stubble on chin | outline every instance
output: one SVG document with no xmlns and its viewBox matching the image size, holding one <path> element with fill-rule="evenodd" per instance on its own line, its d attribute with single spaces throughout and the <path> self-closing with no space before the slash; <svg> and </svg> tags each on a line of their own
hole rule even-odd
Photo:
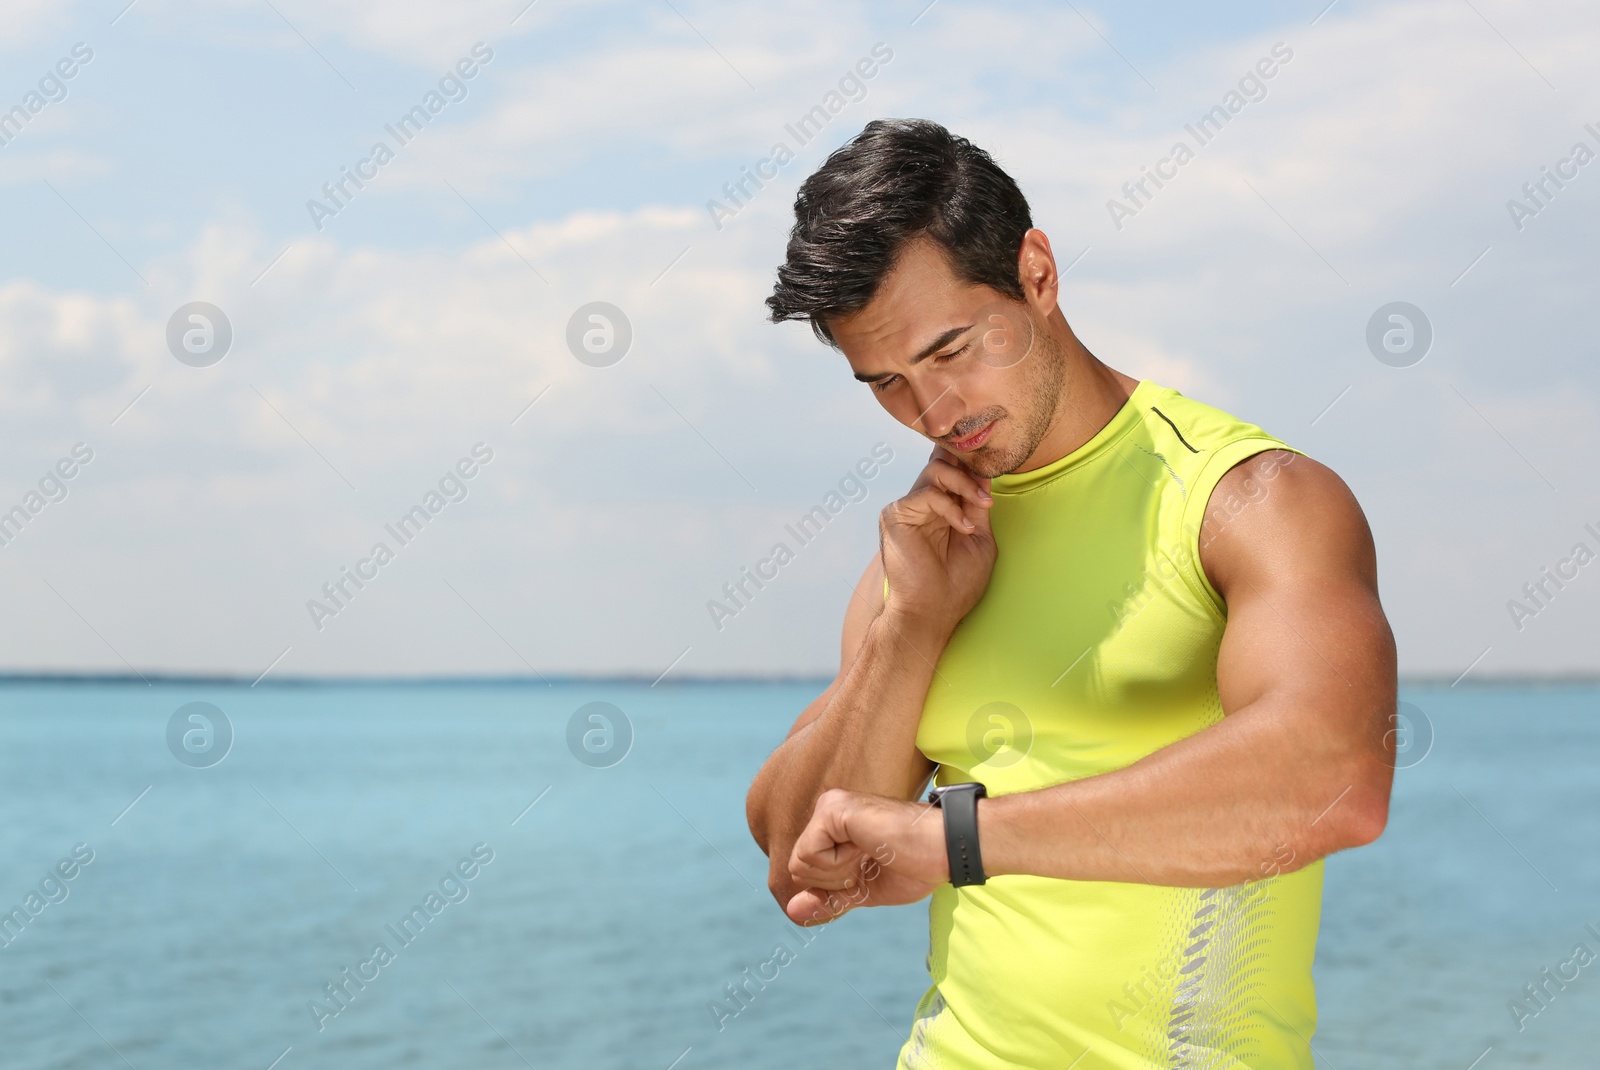
<svg viewBox="0 0 1600 1070">
<path fill-rule="evenodd" d="M 1024 464 L 1038 448 L 1065 401 L 1063 388 L 1066 372 L 1063 354 L 1059 346 L 1046 335 L 1040 361 L 1035 361 L 1028 370 L 1026 389 L 1028 411 L 1020 424 L 1013 414 L 1002 410 L 996 418 L 1005 420 L 1005 433 L 1020 435 L 1022 440 L 1003 445 L 992 438 L 970 456 L 958 456 L 960 461 L 975 477 L 990 478 L 1011 473 Z M 998 424 L 994 431 L 1002 432 Z"/>
<path fill-rule="evenodd" d="M 981 478 L 990 478 L 1009 473 L 1026 460 L 1026 455 L 1017 456 L 1015 451 L 997 454 L 985 455 L 981 450 L 977 455 L 964 461 L 972 474 Z"/>
<path fill-rule="evenodd" d="M 1066 369 L 1062 350 L 1046 334 L 1042 354 L 1044 359 L 1033 364 L 1027 385 L 1029 410 L 1027 419 L 1021 429 L 1022 441 L 1016 444 L 1008 454 L 995 459 L 993 466 L 998 469 L 993 475 L 1009 473 L 1020 467 L 1031 457 L 1045 437 L 1065 400 L 1063 390 Z"/>
</svg>

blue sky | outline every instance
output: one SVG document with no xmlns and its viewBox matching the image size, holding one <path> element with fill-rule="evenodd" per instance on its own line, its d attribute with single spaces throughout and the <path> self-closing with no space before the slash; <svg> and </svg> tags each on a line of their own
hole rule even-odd
<svg viewBox="0 0 1600 1070">
<path fill-rule="evenodd" d="M 17 104 L 81 41 L 94 55 L 0 152 L 0 506 L 9 508 L 80 441 L 95 457 L 0 555 L 0 666 L 13 670 L 333 673 L 832 672 L 848 585 L 874 550 L 876 510 L 907 487 L 928 454 L 803 326 L 762 319 L 798 181 L 875 116 L 933 117 L 989 149 L 1020 182 L 1063 264 L 1065 315 L 1101 359 L 1253 421 L 1331 465 L 1351 484 L 1372 522 L 1403 671 L 1447 675 L 1599 670 L 1600 566 L 1584 569 L 1518 630 L 1506 604 L 1600 525 L 1595 345 L 1578 312 L 1593 291 L 1598 166 L 1584 164 L 1519 230 L 1506 203 L 1600 127 L 1600 102 L 1587 75 L 1600 15 L 1573 1 L 1528 10 L 1502 2 L 1238 4 L 1216 13 L 1178 4 L 876 5 L 559 4 L 77 3 L 14 3 L 0 51 L 0 109 Z M 896 458 L 746 612 L 716 631 L 704 605 L 881 441 Z M 496 454 L 451 506 L 320 631 L 304 606 L 480 441 Z M 493 52 L 465 88 L 320 231 L 305 206 L 476 47 Z M 892 51 L 865 89 L 721 230 L 706 207 L 878 44 Z M 1277 46 L 1291 52 L 1255 99 L 1119 229 L 1106 205 Z M 627 312 L 635 340 L 621 363 L 597 369 L 574 360 L 563 339 L 574 309 L 600 299 Z M 1374 310 L 1399 299 L 1423 308 L 1436 335 L 1427 357 L 1406 369 L 1380 364 L 1363 339 Z M 191 300 L 223 308 L 235 333 L 225 360 L 192 369 L 166 351 L 167 319 Z"/>
</svg>

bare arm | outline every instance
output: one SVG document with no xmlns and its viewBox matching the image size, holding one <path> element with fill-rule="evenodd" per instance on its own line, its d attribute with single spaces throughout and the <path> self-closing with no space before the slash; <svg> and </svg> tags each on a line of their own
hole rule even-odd
<svg viewBox="0 0 1600 1070">
<path fill-rule="evenodd" d="M 781 906 L 800 888 L 789 879 L 785 863 L 794 841 L 810 816 L 812 801 L 828 787 L 843 787 L 903 799 L 915 798 L 935 767 L 915 746 L 915 737 L 932 672 L 944 642 L 883 611 L 882 570 L 876 555 L 858 584 L 846 613 L 840 674 L 801 715 L 787 737 L 760 768 L 747 797 L 747 818 L 756 841 L 774 861 L 769 870 L 769 888 Z"/>
<path fill-rule="evenodd" d="M 904 799 L 914 798 L 935 767 L 915 746 L 915 737 L 935 667 L 952 630 L 985 589 L 994 558 L 994 544 L 980 492 L 987 494 L 987 480 L 975 480 L 938 448 L 909 494 L 886 507 L 880 516 L 881 548 L 859 580 L 844 618 L 839 675 L 803 713 L 757 774 L 747 797 L 747 819 L 754 839 L 770 858 L 769 888 L 782 907 L 803 887 L 792 880 L 786 862 L 822 791 L 836 787 Z M 890 596 L 882 596 L 885 561 L 890 574 Z"/>
<path fill-rule="evenodd" d="M 1378 599 L 1376 564 L 1370 530 L 1356 500 L 1336 473 L 1300 456 L 1274 476 L 1273 492 L 1223 524 L 1210 509 L 1202 526 L 1202 566 L 1229 608 L 1216 674 L 1225 719 L 1118 770 L 1045 788 L 980 800 L 978 811 L 984 866 L 989 875 L 1024 873 L 1057 878 L 1214 887 L 1296 870 L 1335 851 L 1372 842 L 1385 827 L 1393 775 L 1392 725 L 1396 696 L 1396 648 Z M 941 822 L 919 820 L 927 806 L 841 791 L 822 797 L 790 864 L 811 889 L 840 892 L 856 877 L 855 861 L 875 844 L 889 844 L 902 885 L 949 880 Z M 1224 492 L 1273 460 L 1261 453 L 1231 470 L 1217 486 Z M 877 902 L 905 901 L 904 892 Z"/>
<path fill-rule="evenodd" d="M 1054 876 L 1192 886 L 1217 886 L 1298 869 L 1328 854 L 1376 840 L 1385 825 L 1394 765 L 1386 744 L 1396 703 L 1396 658 L 1393 638 L 1379 602 L 1375 553 L 1370 531 L 1357 501 L 1335 472 L 1306 457 L 1278 467 L 1271 493 L 1229 521 L 1216 509 L 1229 490 L 1285 455 L 1265 452 L 1240 463 L 1223 478 L 1202 526 L 1202 565 L 1227 604 L 1228 618 L 1218 658 L 1217 679 L 1224 720 L 1118 771 L 979 804 L 992 835 L 994 872 L 1027 872 Z"/>
</svg>

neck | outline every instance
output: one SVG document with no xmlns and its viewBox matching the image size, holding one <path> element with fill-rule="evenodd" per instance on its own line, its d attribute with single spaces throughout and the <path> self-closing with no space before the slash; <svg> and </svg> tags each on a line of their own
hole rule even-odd
<svg viewBox="0 0 1600 1070">
<path fill-rule="evenodd" d="M 1139 381 L 1104 364 L 1082 345 L 1057 308 L 1050 320 L 1051 342 L 1061 355 L 1062 372 L 1059 392 L 1049 428 L 1030 457 L 1016 472 L 1032 471 L 1062 458 L 1084 445 L 1109 422 L 1124 405 Z"/>
</svg>

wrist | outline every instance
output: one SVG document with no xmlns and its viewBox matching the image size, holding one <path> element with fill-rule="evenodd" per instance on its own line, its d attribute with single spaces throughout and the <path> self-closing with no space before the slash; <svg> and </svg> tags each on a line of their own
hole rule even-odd
<svg viewBox="0 0 1600 1070">
<path fill-rule="evenodd" d="M 942 810 L 947 879 L 955 887 L 986 884 L 987 875 L 983 857 L 980 807 L 987 793 L 981 782 L 968 781 L 960 783 L 934 787 L 927 798 Z"/>
<path fill-rule="evenodd" d="M 927 809 L 913 822 L 912 829 L 915 837 L 913 847 L 917 858 L 927 859 L 927 869 L 935 883 L 944 884 L 951 880 L 942 809 L 929 803 Z"/>
<path fill-rule="evenodd" d="M 953 625 L 947 627 L 926 614 L 919 613 L 891 600 L 872 622 L 872 627 L 879 630 L 881 635 L 889 641 L 901 645 L 909 644 L 926 656 L 932 657 L 942 651 L 954 630 Z"/>
<path fill-rule="evenodd" d="M 1008 842 L 1009 822 L 1023 793 L 982 798 L 978 804 L 978 817 L 981 833 L 982 857 L 985 873 L 990 878 L 1011 873 L 1024 872 L 1015 867 L 1015 858 Z"/>
</svg>

